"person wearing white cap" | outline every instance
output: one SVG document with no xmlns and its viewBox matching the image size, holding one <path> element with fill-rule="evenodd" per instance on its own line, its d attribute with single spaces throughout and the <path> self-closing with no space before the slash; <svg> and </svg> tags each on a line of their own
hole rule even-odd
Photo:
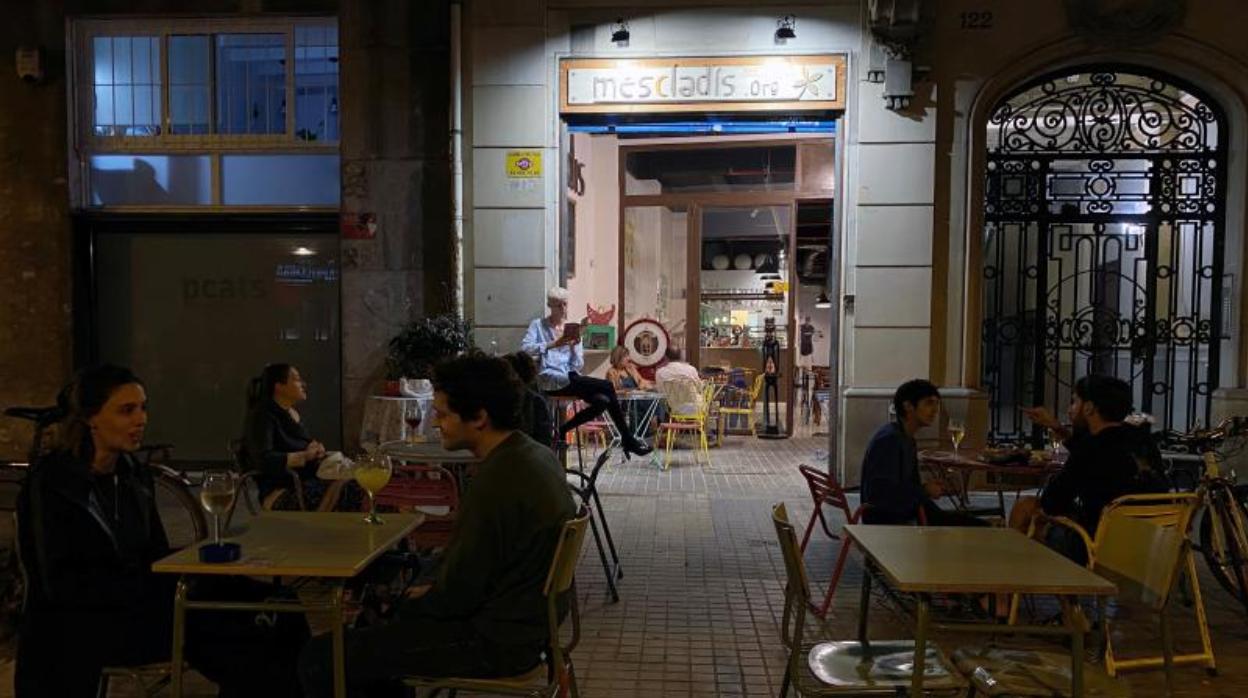
<svg viewBox="0 0 1248 698">
<path fill-rule="evenodd" d="M 634 436 L 627 423 L 613 387 L 609 381 L 581 375 L 584 366 L 583 349 L 579 334 L 580 323 L 567 323 L 568 291 L 560 287 L 553 287 L 547 293 L 548 315 L 531 322 L 521 344 L 521 350 L 534 356 L 539 368 L 536 384 L 548 395 L 575 397 L 587 403 L 587 407 L 576 414 L 560 428 L 559 441 L 569 432 L 599 416 L 604 411 L 608 412 L 623 438 L 622 447 L 626 454 L 647 455 L 652 449 Z"/>
</svg>

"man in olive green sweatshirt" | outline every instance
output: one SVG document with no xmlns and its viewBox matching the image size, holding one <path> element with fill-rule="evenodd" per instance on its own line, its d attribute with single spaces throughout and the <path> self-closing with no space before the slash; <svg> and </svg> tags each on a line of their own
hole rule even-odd
<svg viewBox="0 0 1248 698">
<path fill-rule="evenodd" d="M 562 470 L 551 450 L 518 431 L 523 387 L 506 361 L 475 353 L 442 363 L 435 371 L 434 417 L 446 449 L 470 449 L 481 462 L 460 507 L 454 532 L 431 587 L 425 594 L 404 600 L 393 622 L 348 632 L 346 639 L 347 682 L 351 695 L 395 695 L 398 677 L 409 675 L 434 676 L 495 677 L 522 673 L 538 665 L 548 637 L 543 588 L 562 525 L 577 513 Z M 332 695 L 331 643 L 328 634 L 311 640 L 300 659 L 300 677 L 306 694 L 313 698 Z"/>
</svg>

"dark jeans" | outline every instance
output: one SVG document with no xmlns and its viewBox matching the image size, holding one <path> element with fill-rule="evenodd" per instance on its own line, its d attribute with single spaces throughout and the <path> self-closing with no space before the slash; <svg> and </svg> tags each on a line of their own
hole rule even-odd
<svg viewBox="0 0 1248 698">
<path fill-rule="evenodd" d="M 548 395 L 559 397 L 575 397 L 587 403 L 586 407 L 577 413 L 560 428 L 560 437 L 597 417 L 606 410 L 620 432 L 625 446 L 632 445 L 635 439 L 622 410 L 613 386 L 609 381 L 581 375 L 575 372 L 568 373 L 570 384 L 561 389 L 547 392 Z"/>
<path fill-rule="evenodd" d="M 1045 545 L 1080 565 L 1087 565 L 1088 553 L 1085 543 L 1079 534 L 1067 527 L 1055 524 L 1051 524 L 1045 533 Z"/>
<path fill-rule="evenodd" d="M 66 696 L 95 696 L 101 670 L 106 667 L 135 666 L 170 660 L 172 641 L 173 577 L 167 577 L 169 584 L 154 584 L 140 600 L 125 609 L 101 611 L 72 610 L 39 613 L 37 618 L 29 618 L 18 651 L 16 694 L 21 697 Z M 259 617 L 255 613 L 195 610 L 187 612 L 186 661 L 218 686 L 221 698 L 256 697 L 298 697 L 296 670 L 297 655 L 309 636 L 306 618 L 298 613 Z M 279 591 L 271 585 L 244 578 L 197 578 L 188 593 L 189 598 L 225 599 L 254 602 L 275 596 Z"/>
<path fill-rule="evenodd" d="M 985 521 L 964 513 L 946 510 L 942 508 L 932 500 L 926 499 L 920 505 L 924 512 L 927 525 L 938 526 L 981 527 L 989 525 Z M 869 507 L 864 510 L 862 518 L 864 524 L 883 525 L 905 525 L 914 524 L 917 520 L 917 512 L 905 514 L 892 512 L 873 507 Z"/>
<path fill-rule="evenodd" d="M 496 644 L 481 636 L 469 622 L 461 620 L 445 620 L 423 617 L 400 619 L 360 630 L 347 630 L 345 640 L 345 659 L 348 694 L 353 697 L 388 698 L 405 695 L 399 679 L 406 676 L 484 678 L 514 675 L 528 671 L 540 662 L 541 648 L 537 646 L 516 646 Z M 298 663 L 299 678 L 307 698 L 321 698 L 333 695 L 332 635 L 324 634 L 312 639 L 304 649 Z"/>
</svg>

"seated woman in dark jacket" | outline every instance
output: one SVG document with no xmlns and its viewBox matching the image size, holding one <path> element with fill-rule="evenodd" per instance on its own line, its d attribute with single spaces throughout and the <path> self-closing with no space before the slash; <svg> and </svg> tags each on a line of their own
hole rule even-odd
<svg viewBox="0 0 1248 698">
<path fill-rule="evenodd" d="M 268 364 L 258 377 L 253 378 L 248 389 L 248 410 L 244 424 L 243 451 L 243 464 L 246 470 L 258 473 L 257 481 L 262 499 L 281 488 L 291 488 L 294 480 L 288 472 L 293 469 L 298 470 L 306 506 L 311 510 L 317 507 L 326 489 L 325 484 L 315 476 L 326 453 L 324 446 L 311 437 L 294 406 L 307 399 L 306 387 L 298 370 L 289 364 Z"/>
<path fill-rule="evenodd" d="M 146 396 L 142 383 L 124 367 L 104 366 L 82 372 L 70 390 L 67 418 L 57 450 L 35 462 L 18 498 L 19 546 L 29 584 L 19 637 L 15 684 L 18 698 L 45 696 L 95 696 L 102 667 L 136 665 L 168 660 L 171 651 L 173 594 L 176 577 L 152 573 L 151 564 L 171 552 L 155 501 L 151 471 L 130 455 L 141 445 L 147 421 Z M 221 686 L 222 695 L 244 695 L 258 685 L 266 694 L 287 695 L 297 643 L 307 635 L 306 623 L 284 642 L 257 634 L 245 614 L 196 613 L 189 616 L 187 657 L 197 669 Z M 243 580 L 236 590 L 263 599 L 272 588 Z M 256 684 L 255 673 L 263 674 L 262 684 Z"/>
<path fill-rule="evenodd" d="M 524 393 L 520 408 L 521 412 L 521 430 L 539 443 L 548 447 L 552 445 L 554 428 L 549 409 L 545 399 L 535 386 L 537 370 L 532 358 L 524 352 L 515 352 L 504 357 L 509 363 L 524 386 Z"/>
</svg>

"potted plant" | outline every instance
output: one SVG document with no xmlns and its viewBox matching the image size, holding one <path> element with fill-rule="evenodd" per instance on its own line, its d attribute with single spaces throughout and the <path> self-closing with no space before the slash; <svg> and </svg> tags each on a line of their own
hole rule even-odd
<svg viewBox="0 0 1248 698">
<path fill-rule="evenodd" d="M 390 340 L 386 362 L 386 394 L 399 395 L 399 378 L 431 378 L 434 365 L 445 359 L 462 353 L 472 345 L 472 327 L 470 322 L 450 313 L 414 319 L 405 325 L 399 334 Z"/>
</svg>

